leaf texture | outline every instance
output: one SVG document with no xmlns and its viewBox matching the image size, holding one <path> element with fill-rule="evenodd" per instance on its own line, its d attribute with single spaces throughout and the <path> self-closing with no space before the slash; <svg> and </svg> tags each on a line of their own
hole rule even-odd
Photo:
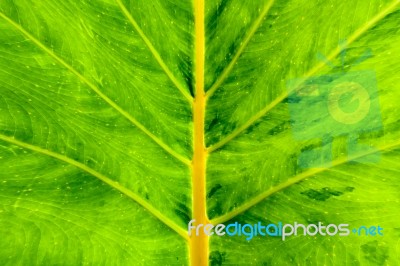
<svg viewBox="0 0 400 266">
<path fill-rule="evenodd" d="M 98 0 L 94 1 L 2 0 L 0 6 L 0 261 L 4 265 L 393 265 L 400 261 L 399 236 L 400 204 L 399 159 L 400 137 L 399 110 L 400 89 L 400 1 L 386 1 L 224 0 L 166 1 Z M 284 241 L 276 237 L 256 237 L 249 241 L 242 237 L 188 237 L 187 224 L 192 218 L 203 223 L 314 223 L 348 223 L 355 227 L 378 224 L 384 228 L 384 237 L 350 236 L 346 237 L 296 236 Z M 296 94 L 304 84 L 313 80 L 316 85 L 343 82 L 367 82 L 373 111 L 360 127 L 339 126 L 329 117 L 330 103 L 318 100 L 306 104 Z M 327 165 L 310 167 L 301 166 L 302 156 L 317 148 L 329 149 Z M 352 152 L 355 143 L 373 148 Z M 320 157 L 307 157 L 306 163 L 316 163 Z M 318 96 L 327 97 L 328 91 L 319 91 Z"/>
</svg>

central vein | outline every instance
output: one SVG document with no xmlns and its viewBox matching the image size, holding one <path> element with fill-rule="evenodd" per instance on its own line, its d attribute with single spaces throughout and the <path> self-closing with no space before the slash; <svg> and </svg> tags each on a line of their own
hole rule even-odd
<svg viewBox="0 0 400 266">
<path fill-rule="evenodd" d="M 204 89 L 204 71 L 205 49 L 204 8 L 204 0 L 195 0 L 195 60 L 196 64 L 195 77 L 195 96 L 193 104 L 194 138 L 194 154 L 192 164 L 192 181 L 193 219 L 195 219 L 197 224 L 201 223 L 204 224 L 208 223 L 206 211 L 206 189 L 205 185 L 206 181 L 206 156 L 207 156 L 205 144 L 204 133 L 205 107 L 206 99 Z M 205 233 L 198 236 L 193 234 L 190 239 L 190 260 L 192 266 L 202 266 L 208 264 L 208 237 Z"/>
</svg>

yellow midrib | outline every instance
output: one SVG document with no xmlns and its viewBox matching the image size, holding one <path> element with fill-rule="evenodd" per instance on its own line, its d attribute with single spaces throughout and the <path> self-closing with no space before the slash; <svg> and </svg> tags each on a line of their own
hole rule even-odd
<svg viewBox="0 0 400 266">
<path fill-rule="evenodd" d="M 204 88 L 204 0 L 195 0 L 195 41 L 196 48 L 195 52 L 196 64 L 196 95 L 193 108 L 194 112 L 194 149 L 192 181 L 193 187 L 193 216 L 197 224 L 203 224 L 210 223 L 215 224 L 225 222 L 251 207 L 255 205 L 269 196 L 289 186 L 315 174 L 322 172 L 327 169 L 313 169 L 295 177 L 270 190 L 266 191 L 246 204 L 234 211 L 210 221 L 209 220 L 206 213 L 205 178 L 206 156 L 217 149 L 236 136 L 242 131 L 248 127 L 247 125 L 239 129 L 238 134 L 233 134 L 232 138 L 221 142 L 206 149 L 204 142 L 204 113 L 206 101 L 221 84 L 223 79 L 226 77 L 242 52 L 241 48 L 237 56 L 223 73 L 222 78 L 218 79 L 209 92 L 205 95 Z M 190 259 L 191 265 L 197 266 L 208 265 L 208 245 L 209 239 L 204 233 L 199 236 L 190 238 Z M 400 2 L 399 0 L 395 0 L 381 12 L 352 34 L 348 39 L 348 43 L 352 43 L 393 10 Z M 264 109 L 246 124 L 250 124 L 270 110 L 288 96 L 286 92 L 281 95 L 269 106 Z M 340 46 L 329 54 L 329 58 L 335 58 L 341 51 Z M 307 75 L 317 72 L 323 64 L 321 63 L 309 71 Z M 383 150 L 399 146 L 400 142 L 394 144 L 382 146 Z M 334 162 L 335 166 L 340 165 L 348 161 L 341 158 Z M 265 14 L 269 9 L 274 1 L 270 1 L 270 5 L 266 7 Z M 248 36 L 252 36 L 255 32 L 251 32 Z M 245 47 L 249 40 L 245 40 Z"/>
<path fill-rule="evenodd" d="M 194 152 L 192 164 L 192 204 L 193 202 L 192 216 L 196 224 L 204 224 L 208 223 L 206 211 L 206 182 L 205 178 L 206 170 L 206 156 L 207 156 L 204 137 L 204 124 L 206 99 L 204 89 L 204 71 L 205 49 L 204 9 L 204 0 L 195 0 L 195 58 L 196 62 L 195 77 L 195 95 L 193 107 L 194 141 Z M 209 238 L 205 234 L 195 235 L 193 233 L 189 240 L 190 256 L 190 265 L 195 266 L 201 266 L 208 265 L 208 252 Z"/>
</svg>

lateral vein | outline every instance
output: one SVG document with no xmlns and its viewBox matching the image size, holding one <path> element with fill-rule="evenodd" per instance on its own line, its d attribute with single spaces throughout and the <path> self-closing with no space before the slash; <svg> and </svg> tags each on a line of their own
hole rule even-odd
<svg viewBox="0 0 400 266">
<path fill-rule="evenodd" d="M 211 223 L 215 225 L 217 224 L 226 222 L 261 202 L 270 196 L 282 190 L 307 178 L 309 178 L 315 175 L 329 170 L 334 167 L 339 166 L 346 163 L 375 153 L 379 151 L 384 152 L 399 148 L 400 146 L 400 139 L 390 144 L 386 144 L 376 148 L 378 150 L 372 150 L 367 152 L 361 153 L 349 158 L 345 157 L 338 158 L 332 162 L 332 166 L 328 168 L 313 168 L 299 174 L 276 186 L 258 195 L 239 207 L 230 212 L 226 214 L 211 220 Z"/>
<path fill-rule="evenodd" d="M 147 46 L 160 66 L 162 68 L 169 78 L 177 88 L 188 101 L 191 105 L 193 101 L 193 98 L 189 93 L 180 83 L 165 63 L 158 52 L 149 39 L 145 34 L 136 21 L 132 16 L 125 6 L 120 0 L 116 0 L 117 3 L 123 13 L 135 29 Z"/>
<path fill-rule="evenodd" d="M 96 93 L 107 103 L 121 114 L 149 137 L 162 148 L 171 155 L 183 163 L 189 166 L 191 161 L 189 160 L 175 151 L 160 139 L 150 132 L 147 128 L 134 118 L 134 117 L 124 110 L 102 92 L 101 92 L 99 88 L 87 79 L 70 65 L 61 58 L 59 57 L 50 49 L 24 29 L 21 25 L 18 24 L 1 12 L 0 11 L 0 16 L 13 26 L 28 38 L 36 45 L 56 60 L 60 64 L 66 68 L 71 72 L 77 76 L 80 80 L 88 86 Z"/>
<path fill-rule="evenodd" d="M 236 137 L 241 133 L 252 125 L 259 119 L 265 115 L 271 110 L 288 97 L 290 94 L 296 90 L 298 86 L 294 86 L 291 91 L 285 91 L 281 94 L 274 100 L 265 107 L 258 112 L 253 116 L 245 123 L 241 126 L 233 131 L 230 135 L 218 142 L 208 147 L 207 150 L 209 153 L 214 151 L 218 149 L 226 144 Z M 389 5 L 383 11 L 379 13 L 365 24 L 354 32 L 347 40 L 348 45 L 355 41 L 371 28 L 388 15 L 400 4 L 400 0 L 396 0 Z M 304 74 L 303 81 L 314 74 L 318 71 L 325 66 L 325 62 L 321 62 Z M 345 48 L 344 47 L 338 46 L 332 51 L 331 51 L 327 57 L 329 61 L 338 56 Z"/>
<path fill-rule="evenodd" d="M 255 33 L 258 29 L 262 23 L 262 22 L 267 15 L 274 2 L 274 0 L 270 0 L 265 6 L 264 8 L 254 23 L 251 27 L 250 30 L 241 44 L 241 45 L 237 51 L 233 58 L 228 65 L 207 92 L 206 95 L 206 99 L 209 99 L 220 86 L 228 76 L 232 70 L 235 64 L 245 49 Z"/>
<path fill-rule="evenodd" d="M 118 191 L 124 194 L 136 202 L 147 210 L 165 224 L 185 239 L 188 240 L 187 232 L 180 227 L 175 223 L 150 204 L 128 189 L 124 187 L 117 182 L 107 177 L 84 164 L 83 164 L 68 157 L 52 151 L 27 143 L 17 140 L 17 139 L 0 134 L 0 140 L 10 143 L 35 152 L 40 153 L 59 160 L 78 168 L 102 181 Z"/>
</svg>

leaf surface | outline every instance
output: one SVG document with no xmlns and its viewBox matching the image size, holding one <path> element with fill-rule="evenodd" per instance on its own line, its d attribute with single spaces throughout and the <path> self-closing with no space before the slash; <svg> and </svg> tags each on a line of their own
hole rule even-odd
<svg viewBox="0 0 400 266">
<path fill-rule="evenodd" d="M 279 0 L 247 1 L 229 0 L 163 1 L 98 0 L 94 1 L 5 0 L 0 3 L 0 259 L 4 265 L 204 265 L 253 265 L 395 265 L 399 260 L 400 183 L 397 178 L 399 174 L 400 24 L 400 1 L 327 1 Z M 198 222 L 227 223 L 237 221 L 243 223 L 349 223 L 352 227 L 379 225 L 384 228 L 384 237 L 350 236 L 345 237 L 294 236 L 283 242 L 279 237 L 255 237 L 249 241 L 242 237 L 187 237 L 187 224 L 193 218 Z M 361 126 L 337 126 L 337 120 L 332 120 L 329 102 L 297 97 L 299 88 L 311 81 L 321 87 L 318 95 L 329 97 L 330 84 L 358 81 L 367 85 L 371 112 Z M 317 163 L 311 168 L 301 164 L 302 156 L 317 148 L 329 149 L 327 164 L 318 165 L 319 157 L 307 157 L 306 163 Z M 354 151 L 359 143 L 373 148 Z M 357 105 L 348 104 L 350 113 Z"/>
</svg>

